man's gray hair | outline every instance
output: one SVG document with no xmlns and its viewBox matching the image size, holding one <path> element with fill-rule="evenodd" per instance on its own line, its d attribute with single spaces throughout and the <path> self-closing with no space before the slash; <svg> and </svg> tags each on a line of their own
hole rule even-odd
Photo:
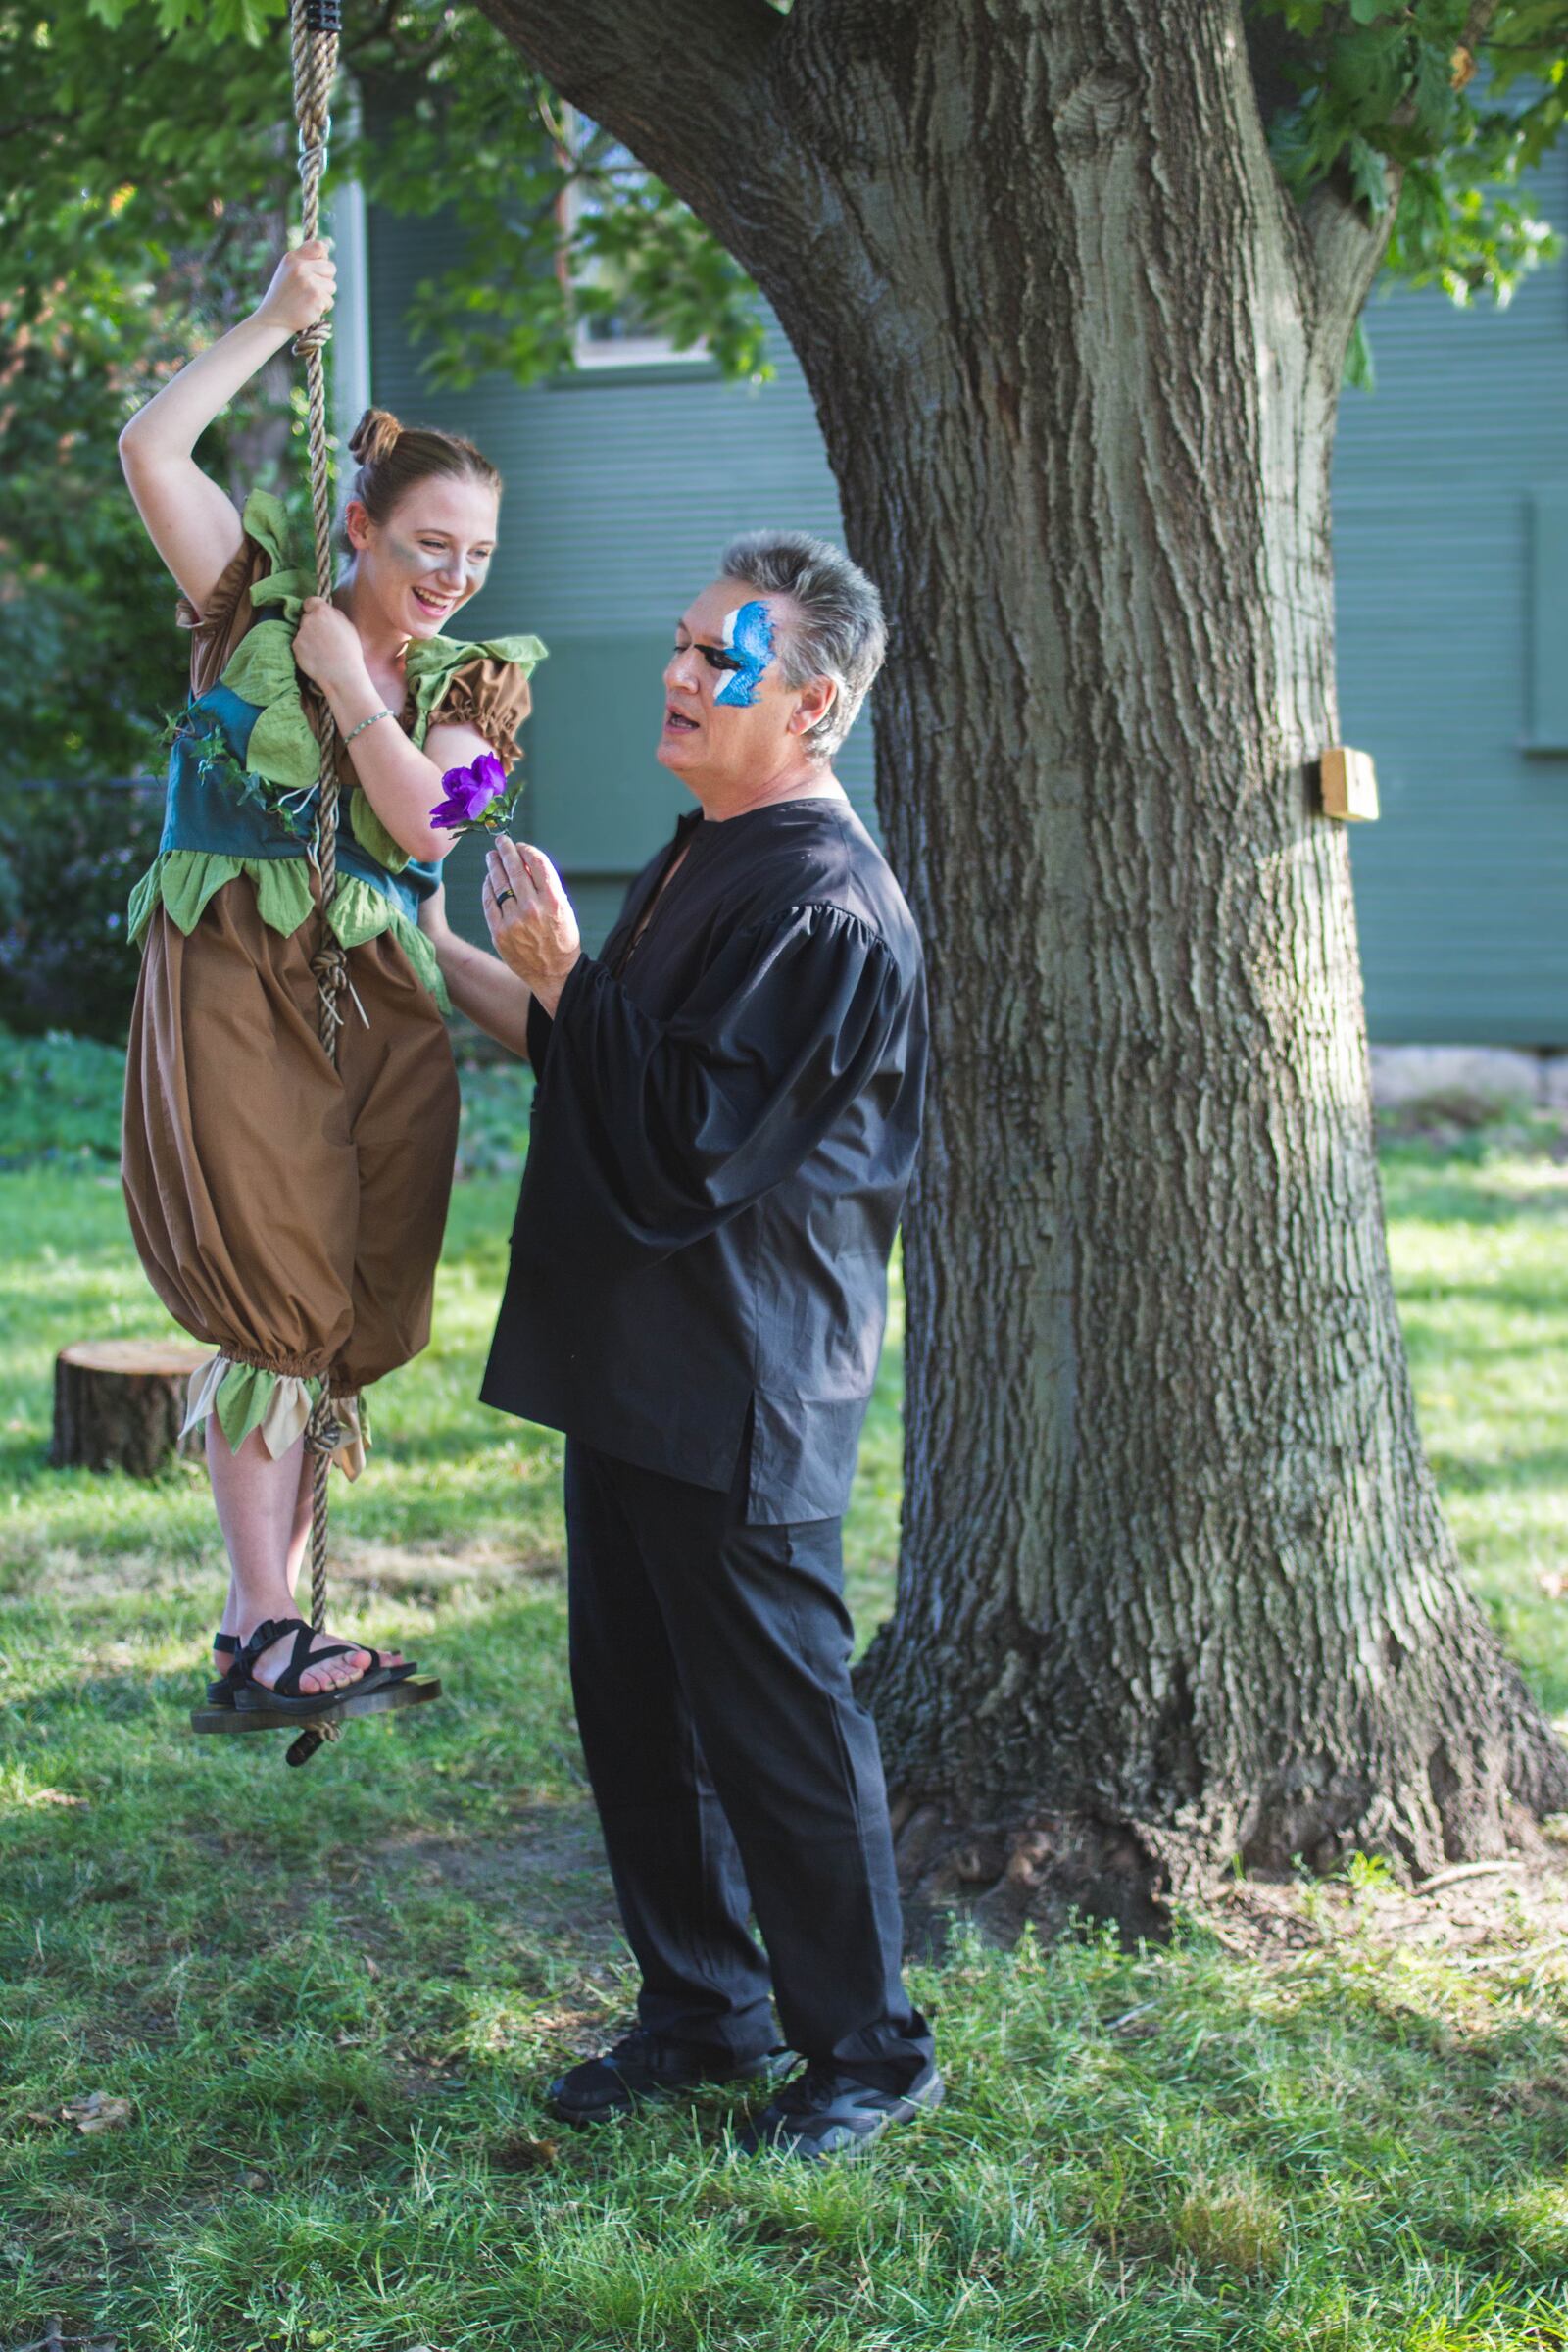
<svg viewBox="0 0 1568 2352">
<path fill-rule="evenodd" d="M 837 693 L 827 711 L 803 738 L 812 760 L 826 762 L 840 748 L 885 658 L 886 629 L 879 593 L 867 575 L 831 543 L 804 532 L 759 531 L 737 538 L 723 551 L 719 572 L 762 594 L 789 596 L 797 608 L 797 619 L 783 631 L 778 657 L 784 684 L 802 687 L 824 675 L 835 681 Z"/>
</svg>

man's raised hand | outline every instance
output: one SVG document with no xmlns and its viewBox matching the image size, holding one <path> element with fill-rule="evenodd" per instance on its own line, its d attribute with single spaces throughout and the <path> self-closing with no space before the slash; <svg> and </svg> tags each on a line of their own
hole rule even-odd
<svg viewBox="0 0 1568 2352">
<path fill-rule="evenodd" d="M 523 981 L 546 1011 L 554 1015 L 564 984 L 580 956 L 581 944 L 576 917 L 553 863 L 533 845 L 517 844 L 502 833 L 488 853 L 482 903 L 493 945 L 506 966 Z"/>
</svg>

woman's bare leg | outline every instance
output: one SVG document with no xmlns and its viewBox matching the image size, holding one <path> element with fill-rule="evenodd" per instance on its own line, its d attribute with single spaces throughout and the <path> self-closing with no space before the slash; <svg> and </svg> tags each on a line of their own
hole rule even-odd
<svg viewBox="0 0 1568 2352">
<path fill-rule="evenodd" d="M 291 1591 L 298 1592 L 310 1538 L 313 1494 L 313 1463 L 309 1449 L 302 1451 L 298 1489 L 287 1555 L 286 1574 Z M 358 1674 L 369 1665 L 369 1652 L 358 1649 L 346 1661 Z M 404 1662 L 401 1650 L 382 1652 L 384 1664 L 395 1665 Z M 309 1615 L 309 1592 L 297 1613 Z M 347 1638 L 337 1632 L 329 1637 L 335 1641 Z"/>
<path fill-rule="evenodd" d="M 295 1547 L 302 1494 L 308 1534 L 310 1487 L 303 1437 L 274 1460 L 258 1430 L 251 1433 L 237 1450 L 231 1449 L 215 1413 L 206 1423 L 206 1453 L 218 1516 L 230 1560 L 231 1587 L 222 1629 L 244 1641 L 265 1618 L 288 1618 L 297 1614 L 290 1572 L 291 1552 L 296 1566 L 300 1553 Z M 356 1680 L 368 1661 L 365 1652 L 350 1652 L 304 1669 L 299 1686 L 302 1694 L 316 1693 Z M 255 1665 L 256 1679 L 270 1688 L 290 1660 L 292 1635 L 263 1650 Z"/>
</svg>

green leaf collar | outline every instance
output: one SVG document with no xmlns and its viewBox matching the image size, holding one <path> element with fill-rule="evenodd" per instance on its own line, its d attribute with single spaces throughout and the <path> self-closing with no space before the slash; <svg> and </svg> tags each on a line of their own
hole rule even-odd
<svg viewBox="0 0 1568 2352">
<path fill-rule="evenodd" d="M 434 711 L 456 673 L 472 662 L 486 658 L 519 667 L 526 678 L 548 651 L 535 635 L 513 635 L 485 641 L 459 642 L 438 635 L 429 639 L 410 641 L 405 653 L 405 677 L 416 707 L 411 740 L 421 749 Z"/>
</svg>

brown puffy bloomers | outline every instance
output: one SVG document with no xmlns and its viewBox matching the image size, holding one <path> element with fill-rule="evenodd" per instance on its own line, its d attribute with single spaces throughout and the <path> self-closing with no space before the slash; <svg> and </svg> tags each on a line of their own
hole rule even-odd
<svg viewBox="0 0 1568 2352">
<path fill-rule="evenodd" d="M 359 1391 L 410 1359 L 425 1346 L 455 1154 L 460 1096 L 434 959 L 410 913 L 437 872 L 408 865 L 372 818 L 343 754 L 339 891 L 326 910 L 309 853 L 313 795 L 266 769 L 293 710 L 259 729 L 258 649 L 235 661 L 252 629 L 283 602 L 282 512 L 253 496 L 245 508 L 246 541 L 200 616 L 182 602 L 181 618 L 192 630 L 192 701 L 176 733 L 168 818 L 159 861 L 132 901 L 131 929 L 145 943 L 127 1059 L 122 1173 L 133 1238 L 150 1282 L 173 1318 L 216 1354 L 193 1379 L 187 1428 L 215 1411 L 231 1446 L 258 1428 L 274 1457 L 296 1441 L 324 1386 L 346 1438 L 337 1458 L 352 1477 L 364 1461 Z M 420 647 L 401 723 L 419 745 L 432 722 L 466 720 L 510 763 L 528 700 L 527 662 L 505 658 L 531 640 Z M 312 958 L 329 926 L 349 952 L 336 1063 L 319 1041 Z M 274 580 L 258 612 L 249 591 Z"/>
<path fill-rule="evenodd" d="M 239 1412 L 223 1416 L 226 1434 L 248 1418 L 276 1455 L 300 1436 L 318 1383 L 331 1387 L 348 1436 L 336 1459 L 353 1476 L 364 1461 L 357 1392 L 415 1356 L 428 1342 L 433 1284 L 447 1211 L 460 1107 L 452 1052 L 440 1011 L 387 933 L 352 953 L 352 981 L 366 1019 L 351 1003 L 335 1067 L 318 1039 L 310 930 L 281 938 L 264 923 L 247 880 L 221 887 L 188 938 L 167 916 L 149 931 L 128 1055 L 122 1174 L 133 1238 L 150 1282 L 174 1319 L 218 1351 L 214 1365 L 192 1385 L 192 1421 L 216 1407 L 229 1365 L 275 1375 L 273 1382 L 227 1382 Z"/>
</svg>

